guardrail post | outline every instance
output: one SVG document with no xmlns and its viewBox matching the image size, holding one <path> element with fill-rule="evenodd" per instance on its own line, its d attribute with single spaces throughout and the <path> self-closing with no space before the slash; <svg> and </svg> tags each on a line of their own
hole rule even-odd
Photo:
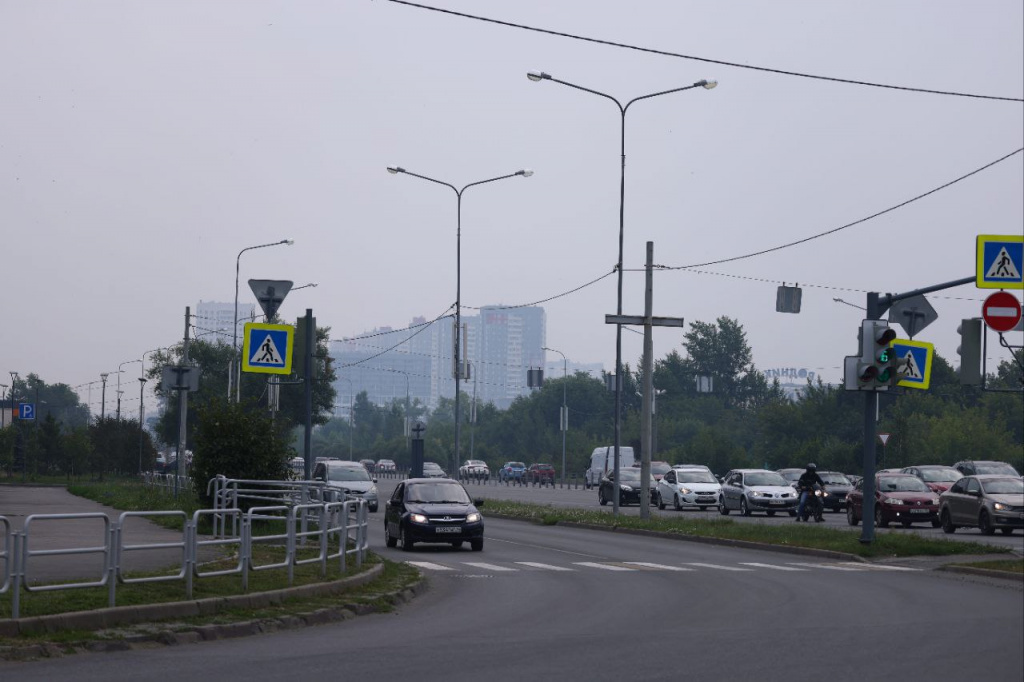
<svg viewBox="0 0 1024 682">
<path fill-rule="evenodd" d="M 186 519 L 184 528 L 185 540 L 185 570 L 186 592 L 186 599 L 191 600 L 193 597 L 193 590 L 194 568 L 196 562 L 197 552 L 196 544 L 197 540 L 196 526 L 191 520 Z"/>
<path fill-rule="evenodd" d="M 287 570 L 288 578 L 288 585 L 292 587 L 294 575 L 294 566 L 297 558 L 296 553 L 296 544 L 295 527 L 296 517 L 295 510 L 293 507 L 286 519 L 287 526 L 286 539 Z"/>
<path fill-rule="evenodd" d="M 12 581 L 11 585 L 12 593 L 12 618 L 17 619 L 20 617 L 20 594 L 24 568 L 23 564 L 24 562 L 22 552 L 22 533 L 19 531 L 13 531 L 12 536 L 13 541 L 12 556 L 8 558 L 12 562 Z"/>
<path fill-rule="evenodd" d="M 367 524 L 368 506 L 365 500 L 360 500 L 357 515 L 358 522 L 357 525 L 357 541 L 356 564 L 357 568 L 361 567 L 363 562 L 366 545 L 366 532 Z"/>
<path fill-rule="evenodd" d="M 341 534 L 339 539 L 340 543 L 340 569 L 343 574 L 347 571 L 347 550 L 349 515 L 349 509 L 351 505 L 347 502 L 342 504 L 342 513 Z"/>
<path fill-rule="evenodd" d="M 241 521 L 241 545 L 240 550 L 241 554 L 240 559 L 243 565 L 242 576 L 242 582 L 243 592 L 247 592 L 249 584 L 249 572 L 251 564 L 251 520 L 246 514 Z"/>
<path fill-rule="evenodd" d="M 110 528 L 107 540 L 108 544 L 108 564 L 107 568 L 108 590 L 108 607 L 114 607 L 116 603 L 116 586 L 119 561 L 120 531 L 120 524 L 113 522 Z"/>
<path fill-rule="evenodd" d="M 329 542 L 328 528 L 330 525 L 330 514 L 328 510 L 328 502 L 325 501 L 323 505 L 319 508 L 320 516 L 320 541 L 321 561 L 320 563 L 321 577 L 326 579 L 327 569 L 328 542 Z"/>
</svg>

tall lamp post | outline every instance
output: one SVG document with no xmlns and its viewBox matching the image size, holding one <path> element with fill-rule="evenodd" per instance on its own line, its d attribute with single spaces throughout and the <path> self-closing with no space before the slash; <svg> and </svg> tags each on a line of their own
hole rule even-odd
<svg viewBox="0 0 1024 682">
<path fill-rule="evenodd" d="M 140 423 L 139 436 L 139 474 L 141 475 L 142 471 L 143 455 L 144 431 L 143 393 L 145 384 L 147 380 L 146 378 L 140 376 L 138 379 L 140 387 L 139 425 Z"/>
<path fill-rule="evenodd" d="M 447 187 L 456 193 L 457 201 L 457 234 L 456 257 L 456 288 L 454 346 L 454 353 L 455 401 L 454 405 L 455 437 L 454 460 L 451 464 L 451 472 L 457 467 L 460 455 L 461 423 L 460 418 L 460 384 L 464 369 L 460 358 L 461 316 L 461 209 L 463 192 L 468 188 L 518 176 L 529 177 L 533 175 L 533 170 L 524 169 L 508 174 L 467 184 L 460 189 L 449 183 L 425 176 L 410 172 L 399 166 L 392 166 L 387 168 L 388 172 L 394 174 L 404 174 Z"/>
<path fill-rule="evenodd" d="M 121 415 L 121 397 L 122 392 L 120 388 L 120 375 L 122 372 L 123 365 L 143 361 L 140 359 L 124 361 L 118 365 L 117 378 L 117 394 L 118 398 L 117 407 L 117 420 L 120 421 Z"/>
<path fill-rule="evenodd" d="M 562 356 L 563 360 L 563 402 L 560 417 L 560 429 L 562 432 L 562 484 L 565 485 L 566 461 L 566 436 L 568 425 L 568 419 L 566 397 L 567 375 L 567 361 L 564 353 L 556 349 L 544 347 L 542 350 L 555 352 Z"/>
<path fill-rule="evenodd" d="M 7 393 L 6 389 L 8 388 L 8 384 L 0 384 L 0 389 L 4 389 L 2 395 L 3 401 L 0 401 L 0 429 L 5 428 L 5 409 L 3 406 L 3 402 L 6 402 L 7 398 Z M 12 423 L 13 421 L 13 411 L 12 413 Z"/>
<path fill-rule="evenodd" d="M 110 373 L 100 373 L 102 385 L 101 398 L 101 422 L 105 417 L 105 389 L 107 378 Z"/>
<path fill-rule="evenodd" d="M 228 391 L 229 402 L 231 397 L 232 387 L 232 377 L 235 382 L 240 382 L 240 371 L 241 365 L 237 357 L 238 352 L 237 335 L 237 330 L 240 262 L 241 255 L 247 251 L 279 245 L 290 245 L 294 244 L 294 240 L 290 239 L 285 239 L 280 241 L 247 247 L 241 250 L 236 257 L 236 275 L 235 286 L 234 309 L 233 317 L 236 321 L 233 327 L 233 358 L 237 364 L 234 366 L 233 370 L 229 372 Z"/>
<path fill-rule="evenodd" d="M 635 102 L 659 96 L 693 89 L 698 87 L 710 90 L 716 87 L 718 83 L 714 80 L 702 80 L 690 85 L 649 94 L 631 99 L 624 105 L 616 98 L 605 93 L 555 78 L 546 73 L 531 71 L 526 75 L 530 80 L 536 82 L 546 80 L 605 98 L 615 103 L 621 114 L 620 134 L 621 148 L 619 226 L 617 272 L 618 270 L 617 299 L 617 314 L 622 316 L 623 258 L 624 223 L 625 173 L 626 158 L 625 145 L 625 122 L 627 110 Z M 615 397 L 614 406 L 614 481 L 613 514 L 619 514 L 619 458 L 621 425 L 622 351 L 622 326 L 616 323 Z"/>
</svg>

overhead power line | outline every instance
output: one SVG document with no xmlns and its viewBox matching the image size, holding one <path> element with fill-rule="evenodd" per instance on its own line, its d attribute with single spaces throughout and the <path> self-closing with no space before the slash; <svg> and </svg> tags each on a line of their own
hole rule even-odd
<svg viewBox="0 0 1024 682">
<path fill-rule="evenodd" d="M 597 44 L 664 56 L 780 75 L 847 84 L 911 92 L 1001 101 L 1024 102 L 1024 98 L 987 95 L 904 86 L 818 75 L 701 57 L 584 36 L 526 25 L 425 5 L 404 0 L 388 0 L 393 3 L 492 24 Z"/>
</svg>

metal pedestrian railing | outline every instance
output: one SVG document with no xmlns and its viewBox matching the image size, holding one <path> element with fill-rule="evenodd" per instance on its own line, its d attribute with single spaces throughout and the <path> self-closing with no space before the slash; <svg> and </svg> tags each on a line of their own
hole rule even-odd
<svg viewBox="0 0 1024 682">
<path fill-rule="evenodd" d="M 185 581 L 185 599 L 192 599 L 194 579 L 237 574 L 241 576 L 243 590 L 248 590 L 250 572 L 285 568 L 290 586 L 294 581 L 294 566 L 319 563 L 321 576 L 326 576 L 329 561 L 337 560 L 341 572 L 347 570 L 347 559 L 354 556 L 357 566 L 363 565 L 368 547 L 368 507 L 363 499 L 342 501 L 254 507 L 243 513 L 239 508 L 198 510 L 190 520 L 182 511 L 156 511 L 124 512 L 114 521 L 102 513 L 62 514 L 34 514 L 27 517 L 22 531 L 13 531 L 9 520 L 0 515 L 0 526 L 3 532 L 0 553 L 3 571 L 0 575 L 0 594 L 11 593 L 11 618 L 20 618 L 22 593 L 106 587 L 108 607 L 116 606 L 117 585 L 169 581 Z M 103 557 L 100 573 L 95 579 L 69 583 L 46 583 L 34 580 L 36 563 L 46 557 L 97 554 Z M 181 539 L 170 542 L 125 543 L 125 529 L 131 519 L 179 515 L 183 520 Z M 32 542 L 46 537 L 43 528 L 48 524 L 91 519 L 101 520 L 102 532 L 83 538 L 83 545 L 45 549 L 32 549 Z M 127 575 L 122 561 L 127 553 L 180 549 L 180 559 L 170 565 L 167 573 L 148 576 Z M 238 561 L 230 569 L 204 570 L 199 560 L 200 550 L 211 547 L 229 547 L 237 551 Z M 241 528 L 238 534 L 210 538 L 199 534 L 197 530 L 202 518 L 232 518 L 232 526 Z M 253 558 L 254 544 L 277 542 L 284 548 L 284 558 L 271 564 L 256 565 Z M 284 525 L 282 532 L 269 535 L 254 535 L 253 520 Z M 300 545 L 308 539 L 316 539 L 319 545 L 313 557 L 300 556 Z"/>
</svg>

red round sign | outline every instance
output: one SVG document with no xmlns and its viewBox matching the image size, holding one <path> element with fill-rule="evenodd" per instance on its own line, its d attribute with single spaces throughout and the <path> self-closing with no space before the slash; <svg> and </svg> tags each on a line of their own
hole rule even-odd
<svg viewBox="0 0 1024 682">
<path fill-rule="evenodd" d="M 1021 304 L 1014 295 L 1004 291 L 1000 291 L 990 295 L 984 302 L 982 312 L 984 320 L 989 328 L 997 332 L 1006 332 L 1014 329 L 1021 320 L 1022 312 Z"/>
</svg>

